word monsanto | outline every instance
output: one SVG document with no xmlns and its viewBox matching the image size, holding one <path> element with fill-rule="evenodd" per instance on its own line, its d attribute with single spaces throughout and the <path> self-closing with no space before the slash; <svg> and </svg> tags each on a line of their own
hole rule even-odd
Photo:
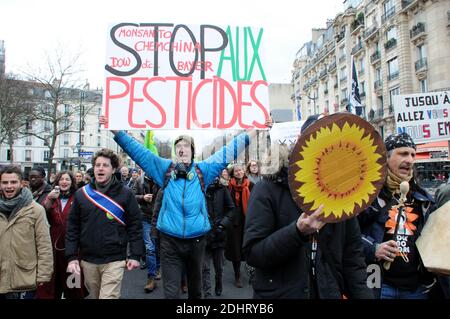
<svg viewBox="0 0 450 319">
<path fill-rule="evenodd" d="M 176 129 L 227 128 L 265 128 L 264 122 L 269 118 L 268 85 L 259 50 L 263 41 L 263 29 L 253 29 L 249 27 L 222 27 L 211 25 L 188 26 L 183 24 L 151 23 L 121 23 L 112 27 L 109 34 L 106 70 L 105 115 L 109 118 L 110 128 L 137 129 L 160 128 Z"/>
</svg>

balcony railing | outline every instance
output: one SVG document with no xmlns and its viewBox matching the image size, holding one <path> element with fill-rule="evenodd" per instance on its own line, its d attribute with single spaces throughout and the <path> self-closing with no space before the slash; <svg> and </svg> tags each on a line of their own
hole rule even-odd
<svg viewBox="0 0 450 319">
<path fill-rule="evenodd" d="M 418 71 L 427 67 L 427 57 L 426 59 L 425 57 L 420 59 L 415 62 L 415 70 Z"/>
<path fill-rule="evenodd" d="M 360 42 L 356 44 L 352 49 L 351 54 L 353 55 L 355 54 L 363 48 L 363 44 Z"/>
<path fill-rule="evenodd" d="M 401 4 L 402 8 L 403 9 L 404 9 L 413 3 L 417 1 L 418 0 L 402 0 Z"/>
<path fill-rule="evenodd" d="M 347 55 L 343 54 L 339 56 L 339 62 L 341 62 L 345 60 L 346 56 Z"/>
<path fill-rule="evenodd" d="M 384 45 L 384 46 L 386 50 L 390 50 L 396 46 L 397 44 L 397 40 L 394 38 L 392 38 L 388 40 Z"/>
<path fill-rule="evenodd" d="M 326 76 L 327 74 L 327 70 L 325 67 L 324 69 L 320 71 L 319 76 L 319 78 L 322 78 Z"/>
<path fill-rule="evenodd" d="M 398 71 L 388 74 L 388 80 L 390 81 L 395 79 L 399 77 L 399 71 Z"/>
<path fill-rule="evenodd" d="M 25 157 L 25 161 L 30 162 L 31 161 L 31 157 Z"/>
<path fill-rule="evenodd" d="M 396 11 L 395 8 L 396 7 L 393 7 L 391 8 L 383 14 L 382 19 L 382 23 L 383 23 L 393 16 L 394 16 Z"/>
<path fill-rule="evenodd" d="M 376 50 L 378 51 L 375 51 L 375 53 L 371 55 L 370 59 L 372 64 L 379 60 L 380 60 L 381 56 L 380 51 Z"/>
<path fill-rule="evenodd" d="M 376 25 L 374 25 L 368 29 L 367 28 L 364 32 L 364 38 L 366 39 L 372 35 L 378 30 L 378 26 Z"/>
<path fill-rule="evenodd" d="M 346 80 L 347 78 L 347 76 L 345 75 L 341 77 L 340 80 L 342 82 Z"/>
<path fill-rule="evenodd" d="M 410 38 L 412 39 L 421 34 L 425 32 L 425 24 L 419 22 L 418 24 L 413 27 L 410 31 Z"/>
<path fill-rule="evenodd" d="M 336 61 L 333 61 L 328 67 L 328 69 L 330 72 L 336 68 Z"/>
<path fill-rule="evenodd" d="M 336 42 L 340 42 L 345 36 L 345 31 L 342 31 L 336 35 Z"/>
</svg>

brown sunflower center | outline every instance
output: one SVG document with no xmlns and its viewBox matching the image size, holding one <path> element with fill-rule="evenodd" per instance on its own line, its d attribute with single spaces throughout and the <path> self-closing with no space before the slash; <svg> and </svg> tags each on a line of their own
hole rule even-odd
<svg viewBox="0 0 450 319">
<path fill-rule="evenodd" d="M 349 142 L 344 142 L 340 141 L 325 148 L 317 158 L 314 173 L 318 187 L 320 188 L 322 192 L 328 194 L 328 197 L 337 198 L 343 198 L 349 195 L 358 189 L 364 181 L 367 170 L 367 162 L 362 153 L 356 145 Z"/>
</svg>

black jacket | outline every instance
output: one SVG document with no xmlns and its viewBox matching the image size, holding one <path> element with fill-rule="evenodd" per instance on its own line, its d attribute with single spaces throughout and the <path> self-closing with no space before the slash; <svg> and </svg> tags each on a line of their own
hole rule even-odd
<svg viewBox="0 0 450 319">
<path fill-rule="evenodd" d="M 129 242 L 130 258 L 139 261 L 143 251 L 142 230 L 141 213 L 138 204 L 132 191 L 115 178 L 106 195 L 121 205 L 125 211 L 125 226 L 121 225 L 117 221 L 108 219 L 104 211 L 97 207 L 86 198 L 82 189 L 78 190 L 75 194 L 75 198 L 69 214 L 66 238 L 66 258 L 70 261 L 78 258 L 78 252 L 80 252 L 81 259 L 94 264 L 102 264 L 127 259 L 127 245 Z M 95 190 L 95 183 L 90 184 Z"/>
<path fill-rule="evenodd" d="M 245 227 L 244 240 L 244 252 L 247 256 L 247 263 L 255 268 L 255 276 L 253 284 L 255 298 L 311 298 L 310 271 L 309 236 L 301 236 L 297 230 L 296 222 L 302 212 L 292 199 L 287 182 L 287 172 L 279 181 L 264 181 L 255 185 L 250 197 Z M 373 298 L 373 294 L 366 285 L 366 267 L 364 259 L 359 227 L 355 218 L 343 222 L 325 225 L 318 234 L 318 248 L 316 260 L 317 290 L 318 297 L 322 299 L 330 298 L 335 299 L 341 298 L 344 293 L 350 298 Z M 333 263 L 332 267 L 329 262 Z"/>
<path fill-rule="evenodd" d="M 208 212 L 212 228 L 207 237 L 208 247 L 212 249 L 225 247 L 226 233 L 225 229 L 231 225 L 234 211 L 234 205 L 228 188 L 216 181 L 207 188 L 206 196 Z"/>
</svg>

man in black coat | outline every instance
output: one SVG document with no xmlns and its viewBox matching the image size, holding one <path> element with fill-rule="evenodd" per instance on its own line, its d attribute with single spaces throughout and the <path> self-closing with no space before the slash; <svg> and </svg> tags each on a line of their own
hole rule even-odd
<svg viewBox="0 0 450 319">
<path fill-rule="evenodd" d="M 133 192 L 112 174 L 119 165 L 119 158 L 112 150 L 102 149 L 96 153 L 93 159 L 94 173 L 94 180 L 90 183 L 77 191 L 69 214 L 66 238 L 65 254 L 69 262 L 67 271 L 76 275 L 80 275 L 80 265 L 78 261 L 79 253 L 81 257 L 81 262 L 85 283 L 92 299 L 116 299 L 120 297 L 121 284 L 125 267 L 129 270 L 138 268 L 140 258 L 143 252 L 141 213 Z M 130 251 L 129 258 L 127 258 L 127 243 Z"/>
<path fill-rule="evenodd" d="M 215 294 L 219 297 L 222 293 L 222 279 L 224 259 L 224 253 L 226 238 L 226 233 L 225 229 L 231 224 L 231 220 L 234 212 L 234 205 L 228 187 L 228 181 L 221 177 L 216 179 L 215 182 L 208 187 L 206 192 L 206 196 L 208 212 L 212 227 L 211 231 L 207 234 L 207 241 L 202 272 L 202 281 L 204 298 L 211 298 L 211 293 L 210 262 L 213 261 L 215 273 Z"/>
<path fill-rule="evenodd" d="M 351 298 L 374 298 L 366 283 L 367 276 L 361 240 L 361 235 L 357 220 L 353 218 L 339 223 L 327 224 L 320 217 L 323 207 L 319 207 L 314 214 L 307 216 L 297 206 L 291 196 L 288 183 L 288 151 L 286 145 L 279 145 L 280 167 L 262 182 L 255 185 L 250 196 L 244 234 L 244 251 L 249 265 L 255 267 L 255 276 L 253 280 L 254 298 L 340 299 L 344 296 Z"/>
</svg>

